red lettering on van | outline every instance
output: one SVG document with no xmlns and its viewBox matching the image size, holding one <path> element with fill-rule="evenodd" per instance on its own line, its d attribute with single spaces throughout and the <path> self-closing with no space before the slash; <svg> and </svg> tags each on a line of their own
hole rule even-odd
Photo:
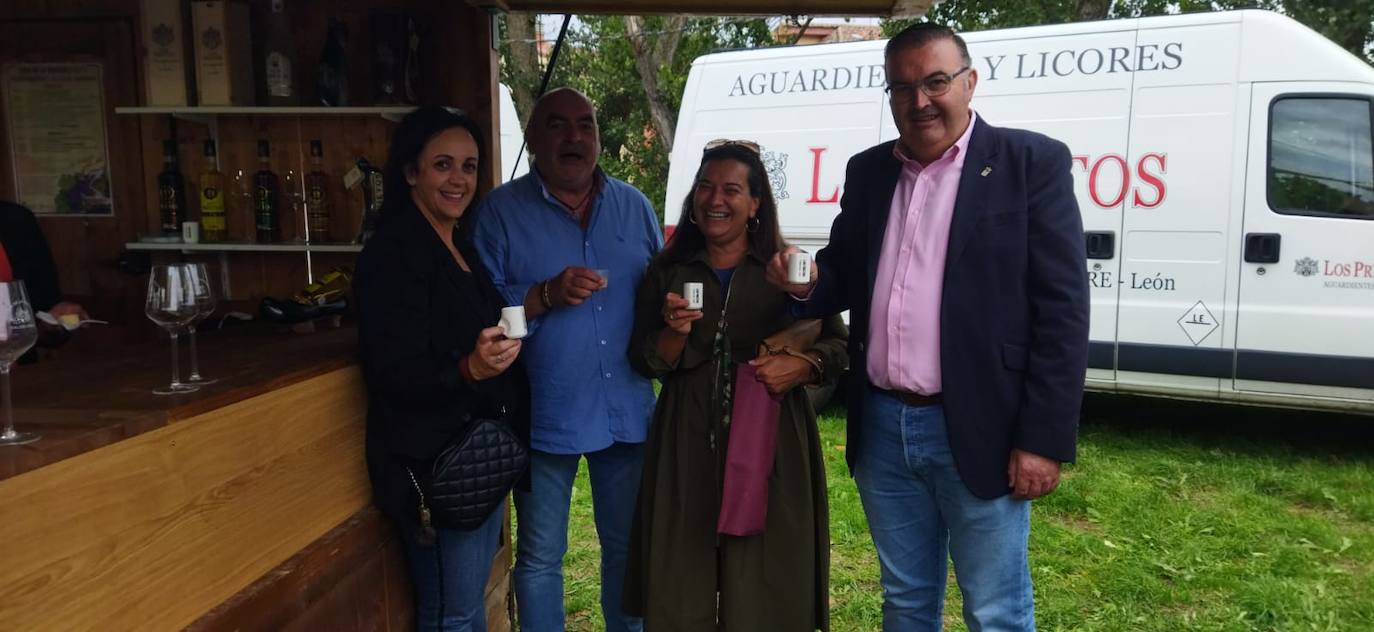
<svg viewBox="0 0 1374 632">
<path fill-rule="evenodd" d="M 1089 173 L 1088 189 L 1090 197 L 1095 204 L 1103 208 L 1114 208 L 1123 202 L 1127 194 L 1130 182 L 1130 173 L 1124 158 L 1114 154 L 1109 154 L 1101 157 L 1094 163 Z M 1099 195 L 1098 176 L 1104 164 L 1109 161 L 1115 162 L 1120 170 L 1121 180 L 1120 189 L 1110 202 L 1104 202 Z"/>
<path fill-rule="evenodd" d="M 1166 161 L 1166 154 L 1158 153 L 1148 153 L 1140 157 L 1137 166 L 1137 177 L 1147 186 L 1155 190 L 1153 202 L 1146 202 L 1141 195 L 1140 187 L 1136 187 L 1133 196 L 1133 206 L 1143 208 L 1155 208 L 1161 205 L 1166 195 L 1165 185 L 1162 176 L 1167 170 Z M 1158 173 L 1151 173 L 1147 168 L 1147 161 L 1152 161 L 1158 164 Z"/>
<path fill-rule="evenodd" d="M 1116 154 L 1107 154 L 1095 159 L 1090 155 L 1075 155 L 1071 157 L 1074 168 L 1085 172 L 1088 178 L 1087 185 L 1088 195 L 1094 205 L 1104 209 L 1116 208 L 1124 202 L 1128 193 L 1132 195 L 1133 207 L 1150 209 L 1160 207 L 1167 197 L 1167 187 L 1164 176 L 1167 172 L 1167 154 L 1159 152 L 1144 153 L 1137 161 L 1133 172 L 1125 158 Z M 1113 162 L 1121 177 L 1119 189 L 1105 191 L 1102 179 L 1104 166 Z"/>
<path fill-rule="evenodd" d="M 809 149 L 813 154 L 813 177 L 810 197 L 806 203 L 835 204 L 839 199 L 839 186 L 835 187 L 831 196 L 827 199 L 821 199 L 819 190 L 820 184 L 821 156 L 828 149 L 824 147 L 813 147 Z"/>
</svg>

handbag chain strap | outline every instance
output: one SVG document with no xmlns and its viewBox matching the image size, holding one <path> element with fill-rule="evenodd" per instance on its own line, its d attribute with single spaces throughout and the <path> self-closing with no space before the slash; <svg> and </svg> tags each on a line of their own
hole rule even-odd
<svg viewBox="0 0 1374 632">
<path fill-rule="evenodd" d="M 423 491 L 411 468 L 406 466 L 406 471 L 419 497 L 419 512 L 420 526 L 419 543 L 423 545 L 431 545 L 435 542 L 437 535 L 432 523 L 430 510 L 427 505 Z"/>
</svg>

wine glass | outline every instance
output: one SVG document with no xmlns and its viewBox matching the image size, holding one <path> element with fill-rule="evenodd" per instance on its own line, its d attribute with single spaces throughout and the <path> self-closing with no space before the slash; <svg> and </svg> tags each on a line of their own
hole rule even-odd
<svg viewBox="0 0 1374 632">
<path fill-rule="evenodd" d="M 198 367 L 197 324 L 210 316 L 216 310 L 216 300 L 210 281 L 207 268 L 203 263 L 185 264 L 190 268 L 197 313 L 187 326 L 189 336 L 190 356 L 190 372 L 187 382 L 191 384 L 206 385 L 214 383 L 219 380 L 204 378 L 200 373 Z"/>
<path fill-rule="evenodd" d="M 0 434 L 0 445 L 20 445 L 36 442 L 40 437 L 36 432 L 15 432 L 11 396 L 10 371 L 13 364 L 36 343 L 38 333 L 33 311 L 27 296 L 26 288 L 22 281 L 0 282 L 0 329 L 0 378 L 5 420 L 4 430 Z"/>
<path fill-rule="evenodd" d="M 172 378 L 168 387 L 154 389 L 153 393 L 160 395 L 184 393 L 198 390 L 199 386 L 180 382 L 177 347 L 178 331 L 188 325 L 199 313 L 200 308 L 195 299 L 192 270 L 185 264 L 153 265 L 150 274 L 144 313 L 155 323 L 167 330 L 171 338 Z"/>
</svg>

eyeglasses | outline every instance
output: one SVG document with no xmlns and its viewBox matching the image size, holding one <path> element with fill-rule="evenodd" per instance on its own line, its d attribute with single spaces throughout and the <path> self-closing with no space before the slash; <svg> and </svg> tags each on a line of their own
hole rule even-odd
<svg viewBox="0 0 1374 632">
<path fill-rule="evenodd" d="M 703 153 L 722 147 L 728 147 L 733 146 L 745 149 L 757 155 L 761 154 L 761 148 L 759 144 L 753 141 L 746 140 L 724 139 L 714 139 L 706 143 L 703 149 Z"/>
<path fill-rule="evenodd" d="M 939 72 L 926 77 L 915 84 L 907 83 L 889 83 L 885 89 L 891 101 L 900 103 L 912 101 L 918 88 L 929 97 L 937 97 L 943 95 L 949 91 L 955 78 L 972 68 L 969 66 L 965 66 L 951 74 Z"/>
</svg>

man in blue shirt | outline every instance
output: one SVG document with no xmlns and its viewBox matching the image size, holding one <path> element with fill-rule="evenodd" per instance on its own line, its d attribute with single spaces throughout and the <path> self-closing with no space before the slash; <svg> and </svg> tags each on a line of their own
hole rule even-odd
<svg viewBox="0 0 1374 632">
<path fill-rule="evenodd" d="M 548 93 L 536 103 L 525 136 L 535 160 L 533 171 L 493 191 L 479 209 L 475 235 L 476 247 L 496 285 L 511 305 L 524 305 L 530 330 L 521 352 L 532 384 L 531 490 L 515 492 L 518 527 L 514 581 L 521 627 L 526 632 L 560 631 L 564 629 L 562 570 L 572 486 L 581 457 L 588 460 L 596 526 L 602 551 L 601 598 L 607 631 L 640 631 L 641 620 L 623 615 L 621 601 L 626 552 L 640 478 L 643 448 L 654 403 L 651 383 L 630 368 L 627 357 L 635 293 L 649 261 L 663 244 L 654 209 L 644 195 L 629 184 L 605 175 L 597 166 L 600 144 L 595 110 L 585 95 L 566 87 Z"/>
</svg>

